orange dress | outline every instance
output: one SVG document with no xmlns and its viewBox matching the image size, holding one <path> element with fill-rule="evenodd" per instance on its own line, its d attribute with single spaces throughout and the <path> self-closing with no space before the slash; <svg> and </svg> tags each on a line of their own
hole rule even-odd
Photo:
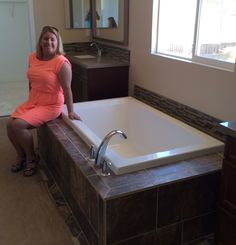
<svg viewBox="0 0 236 245">
<path fill-rule="evenodd" d="M 47 122 L 56 118 L 61 114 L 64 102 L 64 98 L 63 91 L 61 84 L 58 77 L 59 72 L 65 62 L 70 63 L 67 58 L 62 55 L 58 55 L 51 60 L 45 61 L 40 60 L 36 57 L 36 53 L 31 53 L 29 56 L 29 66 L 27 74 L 30 84 L 31 89 L 28 98 L 24 103 L 17 107 L 15 111 L 11 115 L 11 117 L 23 119 L 31 125 L 37 127 Z"/>
</svg>

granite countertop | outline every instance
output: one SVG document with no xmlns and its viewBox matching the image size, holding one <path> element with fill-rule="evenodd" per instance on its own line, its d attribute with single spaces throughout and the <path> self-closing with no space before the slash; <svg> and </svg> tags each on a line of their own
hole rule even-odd
<svg viewBox="0 0 236 245">
<path fill-rule="evenodd" d="M 78 54 L 67 54 L 66 56 L 71 62 L 79 65 L 87 69 L 101 68 L 116 67 L 125 66 L 129 66 L 129 63 L 127 62 L 122 61 L 116 58 L 105 56 L 103 56 L 99 57 L 93 54 L 86 54 L 94 56 L 94 58 L 81 58 L 75 57 L 81 54 L 76 53 Z"/>
<path fill-rule="evenodd" d="M 220 128 L 223 133 L 227 135 L 229 135 L 233 137 L 236 137 L 236 121 L 231 121 L 227 122 L 224 122 L 220 123 Z"/>
</svg>

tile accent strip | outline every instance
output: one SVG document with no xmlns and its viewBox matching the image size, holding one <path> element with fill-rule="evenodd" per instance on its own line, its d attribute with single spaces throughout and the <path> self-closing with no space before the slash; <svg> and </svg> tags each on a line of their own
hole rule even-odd
<svg viewBox="0 0 236 245">
<path fill-rule="evenodd" d="M 219 130 L 219 125 L 222 121 L 209 115 L 197 110 L 185 105 L 173 100 L 156 93 L 150 91 L 136 85 L 134 85 L 134 97 L 151 106 L 177 119 L 182 121 L 187 124 L 196 128 L 222 141 L 225 141 L 225 135 Z"/>
<path fill-rule="evenodd" d="M 107 57 L 111 57 L 117 60 L 125 62 L 129 62 L 130 60 L 130 52 L 129 50 L 111 46 L 104 44 L 96 42 L 102 50 L 102 56 Z M 79 43 L 66 43 L 62 46 L 64 46 L 64 50 L 67 54 L 71 53 L 86 54 L 92 54 L 96 55 L 97 51 L 95 47 L 90 47 L 91 42 L 83 42 Z"/>
</svg>

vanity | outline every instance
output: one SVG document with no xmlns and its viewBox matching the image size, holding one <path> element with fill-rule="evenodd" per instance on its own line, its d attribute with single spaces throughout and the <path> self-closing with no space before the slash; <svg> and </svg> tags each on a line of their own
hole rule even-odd
<svg viewBox="0 0 236 245">
<path fill-rule="evenodd" d="M 72 54 L 66 56 L 70 61 L 72 65 L 72 81 L 71 85 L 73 97 L 73 103 L 78 102 L 94 100 L 105 99 L 119 97 L 123 97 L 128 95 L 128 85 L 129 63 L 112 57 L 83 55 L 70 55 Z"/>
<path fill-rule="evenodd" d="M 227 122 L 221 123 L 222 132 L 224 132 L 226 136 L 226 142 L 223 163 L 222 167 L 221 182 L 220 203 L 218 213 L 218 229 L 216 233 L 217 237 L 217 244 L 224 245 L 234 245 L 236 240 L 236 180 L 236 121 L 231 122 Z"/>
<path fill-rule="evenodd" d="M 69 50 L 65 50 L 68 58 L 72 65 L 72 81 L 71 85 L 74 103 L 78 102 L 128 96 L 129 87 L 128 83 L 129 67 L 129 51 L 127 50 L 128 42 L 128 34 L 129 0 L 119 0 L 115 1 L 105 0 L 80 0 L 82 1 L 75 0 L 71 1 L 65 0 L 65 8 L 66 28 L 72 29 L 77 28 L 87 28 L 91 29 L 92 37 L 92 42 L 98 42 L 94 45 L 96 49 L 92 48 L 91 43 L 85 44 L 84 48 L 80 49 L 81 45 L 73 43 L 71 44 L 75 50 L 79 49 L 79 52 L 66 52 Z M 98 51 L 101 47 L 102 53 L 98 55 Z M 110 20 L 112 19 L 114 23 L 110 26 Z M 70 44 L 65 45 L 69 46 Z"/>
</svg>

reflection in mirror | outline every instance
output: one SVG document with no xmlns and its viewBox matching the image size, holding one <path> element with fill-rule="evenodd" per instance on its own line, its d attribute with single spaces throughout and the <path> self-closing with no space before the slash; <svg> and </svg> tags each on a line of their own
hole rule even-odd
<svg viewBox="0 0 236 245">
<path fill-rule="evenodd" d="M 66 28 L 71 28 L 69 29 L 76 28 L 90 28 L 91 26 L 91 13 L 90 0 L 65 0 L 65 16 Z"/>
<path fill-rule="evenodd" d="M 119 0 L 96 0 L 96 27 L 99 28 L 113 28 L 117 27 L 118 22 L 119 18 Z"/>
<path fill-rule="evenodd" d="M 128 14 L 129 0 L 92 0 L 93 20 L 93 39 L 112 42 L 119 44 L 127 45 L 128 41 Z"/>
</svg>

